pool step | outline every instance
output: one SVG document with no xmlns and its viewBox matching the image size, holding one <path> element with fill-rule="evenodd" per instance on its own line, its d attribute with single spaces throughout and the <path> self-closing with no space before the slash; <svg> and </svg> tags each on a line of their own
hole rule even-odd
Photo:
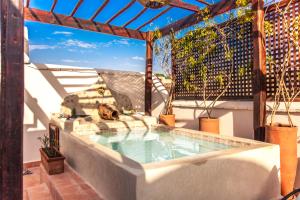
<svg viewBox="0 0 300 200">
<path fill-rule="evenodd" d="M 40 165 L 40 170 L 41 182 L 45 183 L 49 188 L 51 196 L 52 196 L 53 200 L 73 200 L 77 199 L 88 200 L 103 200 L 95 191 L 92 187 L 88 184 L 75 172 L 67 165 L 65 163 L 65 172 L 61 174 L 53 175 L 48 175 L 46 171 L 42 165 Z"/>
</svg>

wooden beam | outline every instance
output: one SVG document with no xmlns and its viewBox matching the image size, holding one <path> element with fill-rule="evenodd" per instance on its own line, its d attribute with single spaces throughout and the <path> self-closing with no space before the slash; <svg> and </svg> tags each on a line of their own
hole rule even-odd
<svg viewBox="0 0 300 200">
<path fill-rule="evenodd" d="M 53 12 L 58 1 L 59 0 L 54 0 L 50 10 L 50 12 Z"/>
<path fill-rule="evenodd" d="M 147 11 L 148 8 L 143 8 L 138 14 L 126 23 L 121 27 L 126 27 L 138 18 L 146 11 Z"/>
<path fill-rule="evenodd" d="M 199 10 L 198 6 L 192 5 L 193 4 L 186 3 L 181 0 L 170 0 L 169 5 L 175 7 L 179 8 L 184 9 L 195 12 L 198 12 Z"/>
<path fill-rule="evenodd" d="M 145 79 L 145 114 L 150 115 L 151 117 L 152 109 L 152 72 L 153 54 L 153 42 L 152 38 L 153 36 L 152 32 L 148 32 L 147 34 L 146 45 L 146 60 Z"/>
<path fill-rule="evenodd" d="M 208 6 L 212 5 L 204 0 L 197 0 L 198 2 L 204 4 Z"/>
<path fill-rule="evenodd" d="M 137 39 L 141 40 L 145 40 L 146 38 L 146 33 L 135 30 L 105 24 L 82 19 L 73 17 L 71 16 L 67 16 L 59 14 L 55 14 L 50 12 L 40 10 L 31 8 L 32 9 L 26 8 L 24 8 L 24 18 L 27 20 L 34 21 L 51 24 L 59 25 L 74 28 L 91 31 L 98 32 L 115 35 L 125 37 Z"/>
<path fill-rule="evenodd" d="M 168 8 L 164 10 L 157 15 L 153 18 L 149 20 L 137 28 L 137 30 L 140 30 L 141 29 L 152 22 L 157 19 L 161 16 L 168 12 L 172 7 L 168 7 Z"/>
<path fill-rule="evenodd" d="M 1 26 L 1 83 L 0 106 L 0 200 L 23 200 L 23 191 L 22 173 L 23 159 L 23 120 L 24 98 L 24 30 L 23 7 L 23 1 L 19 0 L 1 0 L 0 4 Z"/>
<path fill-rule="evenodd" d="M 276 10 L 278 8 L 286 7 L 290 2 L 300 2 L 300 0 L 291 0 L 293 1 L 289 0 L 281 0 L 281 1 L 274 3 L 270 4 L 272 5 L 266 6 L 265 4 L 265 11 L 270 12 Z"/>
<path fill-rule="evenodd" d="M 83 0 L 79 0 L 71 13 L 70 17 L 71 16 L 74 16 L 77 11 L 83 2 Z"/>
<path fill-rule="evenodd" d="M 135 0 L 131 0 L 131 2 L 127 4 L 127 5 L 114 15 L 108 20 L 107 19 L 106 24 L 108 24 L 118 17 L 120 15 L 130 7 L 137 1 Z"/>
<path fill-rule="evenodd" d="M 188 16 L 163 28 L 160 30 L 163 36 L 164 35 L 170 34 L 169 33 L 172 28 L 175 32 L 185 28 L 189 27 L 198 23 L 202 21 L 203 20 L 203 16 L 201 15 L 201 11 L 196 13 L 195 13 Z M 221 0 L 220 2 L 210 6 L 208 6 L 208 8 L 210 12 L 210 16 L 213 17 L 224 13 L 232 9 L 236 8 L 236 0 Z"/>
<path fill-rule="evenodd" d="M 109 0 L 105 0 L 105 1 L 101 6 L 100 8 L 99 6 L 99 8 L 90 19 L 91 21 L 95 21 L 94 20 L 99 14 L 106 6 L 109 2 Z"/>
<path fill-rule="evenodd" d="M 252 0 L 252 8 L 254 12 L 254 16 L 252 28 L 253 36 L 253 98 L 253 119 L 254 135 L 254 139 L 257 140 L 264 141 L 265 134 L 266 114 L 266 52 L 265 45 L 264 22 L 264 0 Z"/>
<path fill-rule="evenodd" d="M 30 5 L 30 0 L 26 0 L 26 5 L 24 6 L 29 7 Z"/>
</svg>

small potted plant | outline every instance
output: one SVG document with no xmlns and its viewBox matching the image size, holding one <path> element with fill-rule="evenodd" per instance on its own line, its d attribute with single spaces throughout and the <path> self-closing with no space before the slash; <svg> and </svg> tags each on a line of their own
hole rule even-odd
<svg viewBox="0 0 300 200">
<path fill-rule="evenodd" d="M 38 138 L 42 145 L 40 149 L 41 159 L 42 164 L 49 175 L 57 174 L 65 172 L 64 171 L 64 161 L 65 157 L 54 147 L 54 141 L 51 141 L 49 137 L 45 135 L 43 136 Z"/>
<path fill-rule="evenodd" d="M 290 110 L 292 105 L 296 98 L 299 98 L 300 92 L 299 82 L 300 80 L 300 72 L 295 71 L 296 69 L 294 65 L 291 61 L 292 56 L 300 53 L 299 38 L 300 40 L 300 16 L 296 17 L 294 20 L 290 20 L 285 16 L 289 15 L 289 6 L 292 2 L 292 0 L 287 2 L 286 6 L 281 7 L 279 4 L 275 4 L 275 8 L 276 16 L 280 16 L 280 21 L 282 25 L 282 31 L 285 42 L 282 47 L 283 51 L 283 58 L 281 59 L 274 60 L 272 56 L 267 54 L 267 63 L 275 78 L 275 93 L 273 101 L 273 106 L 271 107 L 270 122 L 266 127 L 265 141 L 274 144 L 279 144 L 280 148 L 280 162 L 281 184 L 281 189 L 282 195 L 286 195 L 293 190 L 297 171 L 297 165 L 298 161 L 297 154 L 297 136 L 298 128 L 293 121 Z M 287 122 L 275 121 L 275 117 L 281 106 L 283 108 L 287 118 Z M 273 37 L 273 25 L 269 22 L 265 20 L 265 31 L 266 37 Z M 294 72 L 294 76 L 290 74 Z"/>
<path fill-rule="evenodd" d="M 154 31 L 154 37 L 152 38 L 156 40 L 156 41 L 154 45 L 154 56 L 155 54 L 154 61 L 162 68 L 160 69 L 164 72 L 164 76 L 169 80 L 170 80 L 170 83 L 166 89 L 168 90 L 168 96 L 165 102 L 165 108 L 162 114 L 160 114 L 159 119 L 160 123 L 162 123 L 171 127 L 175 127 L 175 115 L 173 112 L 173 108 L 172 104 L 174 96 L 175 82 L 175 77 L 172 71 L 172 54 L 176 49 L 175 45 L 176 39 L 175 34 L 172 30 L 169 35 L 161 38 L 161 34 L 159 30 Z"/>
</svg>

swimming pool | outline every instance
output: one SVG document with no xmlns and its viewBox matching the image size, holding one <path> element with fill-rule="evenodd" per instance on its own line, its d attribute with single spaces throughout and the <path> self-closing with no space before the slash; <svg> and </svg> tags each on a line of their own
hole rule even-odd
<svg viewBox="0 0 300 200">
<path fill-rule="evenodd" d="M 176 128 L 170 129 L 163 126 L 154 126 L 149 130 L 134 130 L 130 132 L 117 132 L 107 131 L 85 135 L 74 132 L 61 132 L 61 150 L 70 166 L 95 188 L 104 199 L 113 200 L 169 200 L 180 200 L 184 199 L 195 200 L 204 199 L 241 200 L 269 200 L 278 198 L 280 194 L 279 169 L 280 163 L 279 150 L 278 146 L 241 138 L 221 136 L 182 128 Z"/>
<path fill-rule="evenodd" d="M 179 158 L 189 156 L 233 148 L 233 145 L 226 144 L 209 141 L 203 139 L 195 138 L 177 134 L 172 134 L 166 131 L 149 130 L 145 132 L 141 131 L 120 132 L 116 133 L 112 132 L 102 132 L 101 134 L 97 134 L 89 136 L 89 139 L 97 143 L 107 147 L 119 153 L 140 163 L 150 163 L 157 162 Z"/>
</svg>

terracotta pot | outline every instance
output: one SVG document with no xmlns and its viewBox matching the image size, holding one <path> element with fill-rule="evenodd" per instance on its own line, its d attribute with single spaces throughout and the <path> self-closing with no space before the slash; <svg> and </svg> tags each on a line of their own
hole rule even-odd
<svg viewBox="0 0 300 200">
<path fill-rule="evenodd" d="M 159 117 L 159 122 L 166 125 L 171 127 L 175 127 L 175 116 L 174 114 L 168 115 L 162 115 L 162 113 Z"/>
<path fill-rule="evenodd" d="M 217 134 L 219 134 L 219 119 L 217 118 L 211 118 L 203 117 L 199 117 L 199 130 L 201 131 Z"/>
<path fill-rule="evenodd" d="M 278 124 L 271 126 L 266 126 L 266 142 L 274 144 L 279 144 L 280 148 L 280 162 L 281 184 L 281 192 L 283 196 L 287 195 L 289 193 L 293 190 L 296 175 L 297 167 L 297 135 L 298 127 L 291 127 L 284 125 Z"/>
<path fill-rule="evenodd" d="M 64 161 L 65 157 L 60 154 L 61 153 L 57 151 L 57 157 L 49 157 L 41 147 L 40 151 L 41 157 L 41 162 L 43 165 L 48 174 L 50 175 L 62 173 L 64 172 Z"/>
</svg>

